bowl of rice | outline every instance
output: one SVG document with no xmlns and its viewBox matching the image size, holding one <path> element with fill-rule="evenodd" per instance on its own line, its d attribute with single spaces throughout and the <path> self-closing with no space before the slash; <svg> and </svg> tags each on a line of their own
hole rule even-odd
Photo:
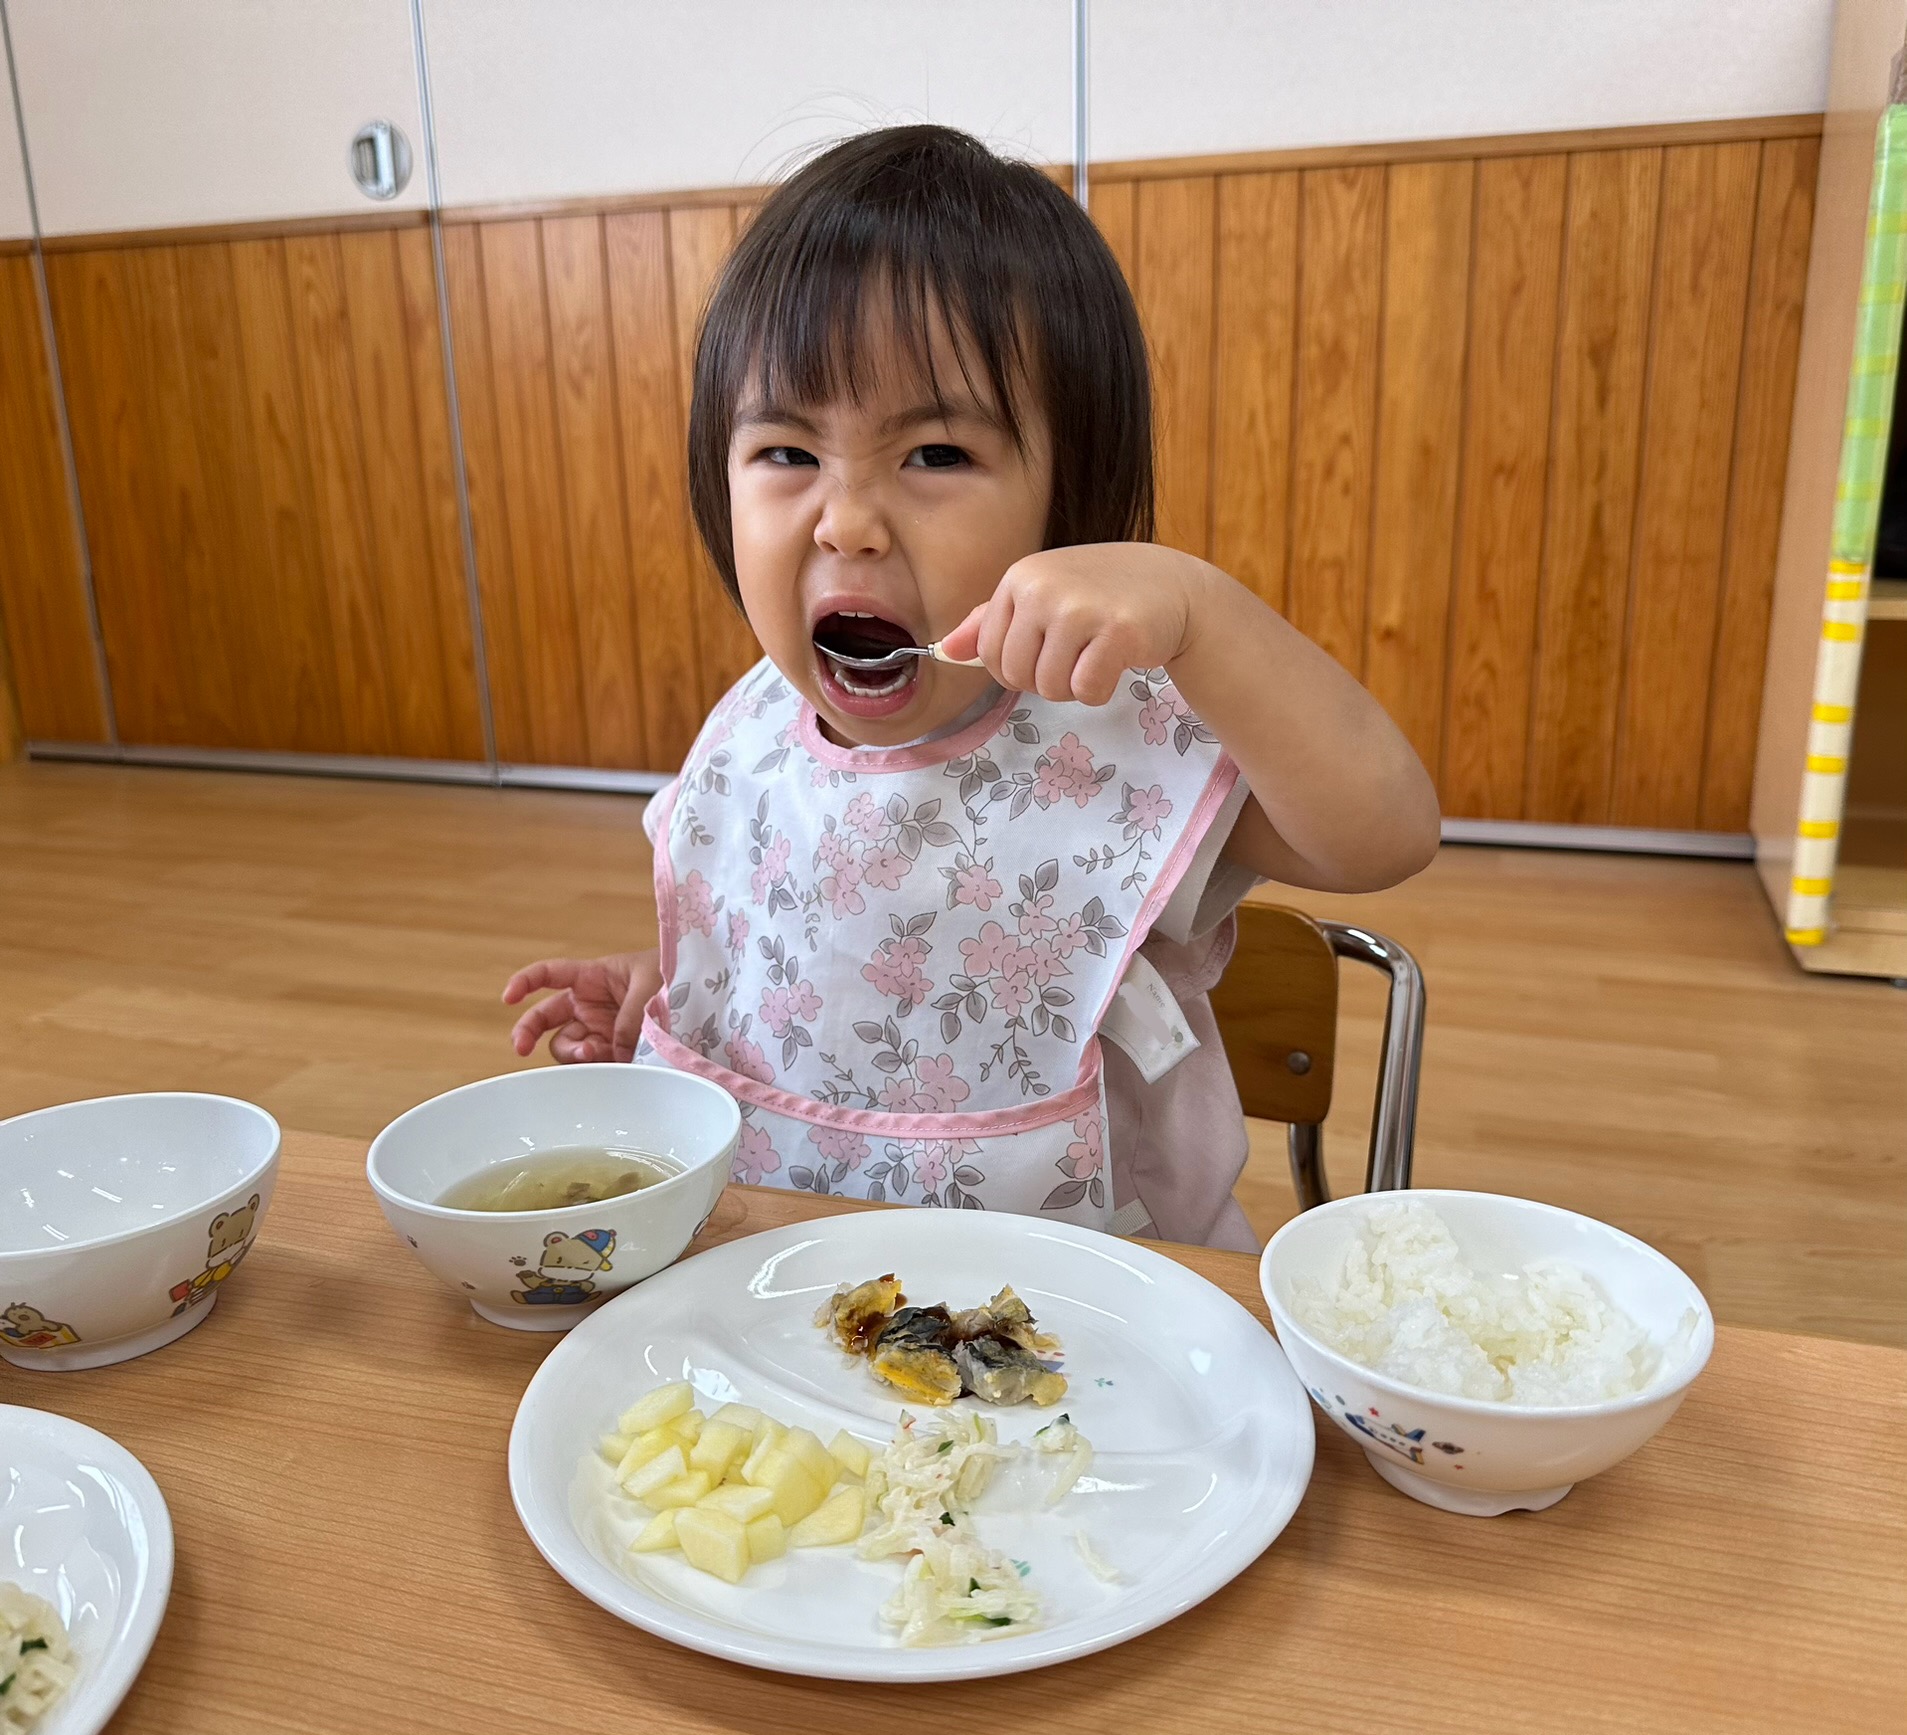
<svg viewBox="0 0 1907 1735">
<path fill-rule="evenodd" d="M 1654 1436 L 1673 1414 L 1713 1347 L 1713 1317 L 1697 1286 L 1664 1255 L 1615 1227 L 1558 1207 L 1502 1195 L 1430 1189 L 1350 1196 L 1304 1212 L 1276 1233 L 1261 1258 L 1261 1283 L 1282 1347 L 1319 1408 L 1361 1447 L 1380 1476 L 1411 1497 L 1452 1512 L 1484 1516 L 1553 1506 L 1578 1481 L 1618 1464 Z"/>
</svg>

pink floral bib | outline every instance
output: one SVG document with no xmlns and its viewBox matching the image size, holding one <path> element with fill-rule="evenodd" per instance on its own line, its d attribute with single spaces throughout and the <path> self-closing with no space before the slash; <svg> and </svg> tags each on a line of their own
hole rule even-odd
<svg viewBox="0 0 1907 1735">
<path fill-rule="evenodd" d="M 728 1088 L 743 1107 L 735 1180 L 878 1200 L 1052 1214 L 1102 1227 L 1112 1213 L 1097 1030 L 1127 967 L 1226 801 L 1237 771 L 1160 670 L 1138 673 L 1101 709 L 1008 694 L 986 717 L 950 737 L 902 749 L 841 749 L 823 738 L 812 710 L 765 660 L 718 704 L 663 804 L 656 830 L 656 882 L 665 986 L 648 1008 L 637 1061 L 694 1071 Z"/>
</svg>

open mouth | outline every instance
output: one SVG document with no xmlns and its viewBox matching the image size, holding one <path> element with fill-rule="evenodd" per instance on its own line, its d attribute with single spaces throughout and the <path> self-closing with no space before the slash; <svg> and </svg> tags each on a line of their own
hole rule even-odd
<svg viewBox="0 0 1907 1735">
<path fill-rule="evenodd" d="M 921 658 L 894 654 L 918 644 L 913 634 L 899 623 L 873 613 L 838 610 L 821 617 L 812 632 L 821 678 L 831 700 L 846 712 L 863 716 L 882 716 L 904 707 L 918 678 Z M 852 668 L 839 659 L 889 659 L 893 661 L 876 668 Z"/>
</svg>

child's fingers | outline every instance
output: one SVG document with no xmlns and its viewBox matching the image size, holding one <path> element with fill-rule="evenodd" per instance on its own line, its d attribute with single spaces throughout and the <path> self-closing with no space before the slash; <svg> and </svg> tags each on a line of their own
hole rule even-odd
<svg viewBox="0 0 1907 1735">
<path fill-rule="evenodd" d="M 610 1050 L 603 1058 L 624 1062 L 632 1059 L 641 1031 L 647 1002 L 633 990 L 623 1001 L 614 1021 Z M 647 984 L 633 984 L 636 991 Z"/>
<path fill-rule="evenodd" d="M 504 1004 L 515 1004 L 529 993 L 548 988 L 568 988 L 573 986 L 582 967 L 577 960 L 559 958 L 538 961 L 516 972 L 506 985 L 502 997 Z"/>
<path fill-rule="evenodd" d="M 1127 658 L 1118 639 L 1108 634 L 1101 634 L 1088 641 L 1072 670 L 1072 696 L 1077 702 L 1094 706 L 1108 704 L 1128 671 Z"/>
<path fill-rule="evenodd" d="M 590 1036 L 586 1026 L 578 1022 L 571 1022 L 553 1036 L 551 1042 L 551 1054 L 560 1064 L 574 1064 L 606 1059 L 607 1054 L 599 1040 Z"/>
<path fill-rule="evenodd" d="M 528 1056 L 545 1033 L 561 1028 L 573 1021 L 575 1014 L 573 998 L 569 990 L 564 989 L 527 1010 L 519 1019 L 513 1029 L 512 1039 L 516 1052 L 521 1056 Z"/>
<path fill-rule="evenodd" d="M 997 678 L 1011 690 L 1025 692 L 1037 690 L 1038 665 L 1047 632 L 1030 610 L 1015 608 L 995 660 L 988 660 Z"/>
<path fill-rule="evenodd" d="M 973 608 L 953 630 L 940 638 L 939 643 L 943 655 L 956 662 L 970 661 L 981 654 L 979 644 L 982 624 L 987 615 L 989 603 L 982 603 Z"/>
<path fill-rule="evenodd" d="M 1068 702 L 1075 698 L 1077 686 L 1076 665 L 1093 637 L 1091 626 L 1058 621 L 1048 625 L 1043 636 L 1035 668 L 1035 689 L 1041 697 L 1057 702 Z"/>
</svg>

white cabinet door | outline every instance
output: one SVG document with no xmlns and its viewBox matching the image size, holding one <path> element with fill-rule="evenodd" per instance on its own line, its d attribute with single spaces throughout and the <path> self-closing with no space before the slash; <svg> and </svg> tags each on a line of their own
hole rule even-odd
<svg viewBox="0 0 1907 1735">
<path fill-rule="evenodd" d="M 0 63 L 0 242 L 31 236 L 32 228 L 26 182 L 10 85 L 4 76 L 6 68 Z"/>
<path fill-rule="evenodd" d="M 1751 6 L 1700 0 L 1358 0 L 1091 0 L 1092 157 L 1110 161 L 1228 153 L 1292 147 L 1543 131 L 1819 111 L 1825 95 L 1833 0 L 1760 0 Z"/>
<path fill-rule="evenodd" d="M 869 126 L 917 120 L 943 121 L 972 130 L 1003 149 L 1044 162 L 1071 156 L 1071 0 L 943 0 L 934 4 L 876 0 L 541 0 L 425 0 L 424 9 L 444 202 L 451 207 L 755 184 L 774 179 L 805 149 Z"/>
<path fill-rule="evenodd" d="M 421 207 L 427 199 L 409 0 L 7 0 L 42 225 L 49 236 L 359 213 L 374 208 L 351 174 L 351 139 L 366 122 L 391 121 L 416 148 L 411 180 L 390 206 Z"/>
</svg>

